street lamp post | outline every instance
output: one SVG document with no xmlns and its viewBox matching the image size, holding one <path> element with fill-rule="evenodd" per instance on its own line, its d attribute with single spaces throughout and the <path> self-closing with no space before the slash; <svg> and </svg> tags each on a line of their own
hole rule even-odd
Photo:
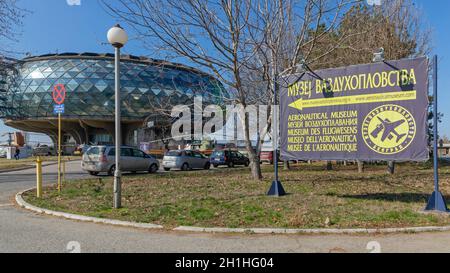
<svg viewBox="0 0 450 273">
<path fill-rule="evenodd" d="M 109 42 L 115 49 L 115 159 L 114 182 L 114 197 L 113 204 L 115 209 L 121 208 L 121 170 L 120 165 L 121 143 L 121 111 L 120 88 L 120 49 L 125 45 L 128 40 L 128 36 L 124 30 L 121 26 L 117 24 L 108 31 L 107 36 Z"/>
</svg>

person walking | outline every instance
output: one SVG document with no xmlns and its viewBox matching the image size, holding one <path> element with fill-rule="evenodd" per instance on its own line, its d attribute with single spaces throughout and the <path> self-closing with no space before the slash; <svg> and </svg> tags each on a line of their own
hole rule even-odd
<svg viewBox="0 0 450 273">
<path fill-rule="evenodd" d="M 21 159 L 20 158 L 20 149 L 18 148 L 16 148 L 14 158 L 17 160 Z"/>
</svg>

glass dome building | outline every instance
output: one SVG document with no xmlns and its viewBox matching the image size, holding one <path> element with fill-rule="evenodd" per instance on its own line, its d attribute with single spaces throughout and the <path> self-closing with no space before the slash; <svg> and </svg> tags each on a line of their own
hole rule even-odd
<svg viewBox="0 0 450 273">
<path fill-rule="evenodd" d="M 15 76 L 10 75 L 6 90 L 0 94 L 0 117 L 4 119 L 6 125 L 25 131 L 45 133 L 55 141 L 57 133 L 57 117 L 53 112 L 54 103 L 52 97 L 53 88 L 57 84 L 64 84 L 66 91 L 65 110 L 62 129 L 66 136 L 70 136 L 78 143 L 112 143 L 114 131 L 114 54 L 74 53 L 64 53 L 38 56 L 25 58 L 17 63 Z M 165 117 L 175 105 L 192 103 L 194 96 L 202 96 L 205 103 L 217 104 L 222 101 L 225 94 L 222 84 L 212 76 L 192 68 L 180 64 L 129 55 L 121 55 L 121 87 L 123 135 L 124 144 L 131 144 L 136 130 L 145 127 L 150 119 L 158 121 Z"/>
</svg>

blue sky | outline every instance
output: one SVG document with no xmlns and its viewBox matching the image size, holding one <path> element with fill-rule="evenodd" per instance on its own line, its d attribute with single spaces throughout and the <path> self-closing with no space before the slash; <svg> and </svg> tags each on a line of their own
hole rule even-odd
<svg viewBox="0 0 450 273">
<path fill-rule="evenodd" d="M 21 0 L 20 5 L 31 12 L 26 16 L 19 41 L 10 48 L 20 52 L 28 52 L 34 55 L 59 52 L 113 52 L 111 46 L 106 44 L 106 33 L 109 28 L 114 25 L 117 21 L 104 11 L 97 0 L 80 0 L 81 5 L 68 5 L 68 2 L 75 2 L 79 0 L 38 0 Z M 450 91 L 445 87 L 450 86 L 450 18 L 449 14 L 450 8 L 450 0 L 414 0 L 423 11 L 424 19 L 433 29 L 433 41 L 434 53 L 439 55 L 440 66 L 439 77 L 439 111 L 444 114 L 443 122 L 439 126 L 440 134 L 450 136 L 450 108 L 446 105 L 450 100 Z M 124 53 L 152 56 L 151 52 L 141 48 L 137 40 L 130 36 L 130 41 L 123 50 Z M 0 135 L 6 132 L 15 131 L 14 129 L 7 127 L 0 121 Z"/>
</svg>

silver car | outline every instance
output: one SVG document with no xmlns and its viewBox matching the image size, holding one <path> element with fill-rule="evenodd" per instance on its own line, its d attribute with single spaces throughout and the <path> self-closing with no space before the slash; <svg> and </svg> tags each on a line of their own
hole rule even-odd
<svg viewBox="0 0 450 273">
<path fill-rule="evenodd" d="M 47 145 L 42 145 L 38 147 L 35 147 L 32 151 L 32 155 L 35 156 L 56 156 L 57 154 L 57 152 L 55 148 Z"/>
<path fill-rule="evenodd" d="M 115 169 L 115 146 L 92 146 L 83 154 L 81 166 L 83 170 L 87 171 L 92 175 L 97 175 L 100 173 L 105 172 L 110 175 L 114 175 Z M 158 171 L 159 167 L 159 163 L 157 159 L 136 148 L 123 146 L 121 149 L 121 170 L 125 172 L 131 172 L 146 171 L 150 173 L 154 173 Z"/>
<path fill-rule="evenodd" d="M 210 165 L 209 158 L 201 153 L 196 151 L 186 150 L 171 150 L 164 155 L 163 162 L 164 171 L 168 171 L 172 169 L 180 169 L 183 171 L 194 169 L 210 169 Z"/>
</svg>

